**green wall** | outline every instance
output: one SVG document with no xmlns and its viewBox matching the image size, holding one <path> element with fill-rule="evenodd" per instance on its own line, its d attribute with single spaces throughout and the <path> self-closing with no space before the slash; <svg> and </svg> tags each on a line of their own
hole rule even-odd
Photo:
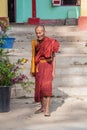
<svg viewBox="0 0 87 130">
<path fill-rule="evenodd" d="M 27 22 L 29 17 L 32 17 L 32 0 L 16 0 L 16 22 L 19 23 Z"/>
<path fill-rule="evenodd" d="M 73 12 L 71 14 L 71 17 L 77 18 L 80 14 L 80 10 L 79 6 L 52 6 L 52 4 L 50 0 L 37 0 L 37 17 L 40 17 L 42 19 L 63 19 L 68 18 L 69 12 Z M 74 13 L 75 16 L 73 16 Z"/>
<path fill-rule="evenodd" d="M 50 19 L 59 19 L 74 18 L 78 18 L 80 15 L 80 7 L 78 6 L 54 6 L 53 8 L 51 1 L 52 0 L 36 0 L 36 5 L 37 15 L 36 13 L 37 17 L 39 17 L 41 19 L 45 19 L 43 20 Z M 16 16 L 16 22 L 18 23 L 27 22 L 28 20 L 28 18 L 32 17 L 32 0 L 17 0 L 16 5 L 16 13 L 17 11 Z"/>
</svg>

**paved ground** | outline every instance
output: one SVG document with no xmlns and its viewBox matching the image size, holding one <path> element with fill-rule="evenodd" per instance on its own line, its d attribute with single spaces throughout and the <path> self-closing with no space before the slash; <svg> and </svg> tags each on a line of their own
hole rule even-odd
<svg viewBox="0 0 87 130">
<path fill-rule="evenodd" d="M 65 97 L 67 98 L 59 97 L 53 97 L 51 100 L 51 105 L 50 109 L 51 113 L 51 117 L 46 117 L 45 118 L 44 113 L 38 114 L 34 114 L 35 110 L 39 108 L 40 105 L 33 102 L 33 98 L 27 98 L 15 99 L 11 99 L 11 108 L 10 112 L 6 113 L 0 113 L 0 130 L 42 130 L 46 129 L 51 130 L 86 130 L 87 128 L 87 97 Z"/>
</svg>

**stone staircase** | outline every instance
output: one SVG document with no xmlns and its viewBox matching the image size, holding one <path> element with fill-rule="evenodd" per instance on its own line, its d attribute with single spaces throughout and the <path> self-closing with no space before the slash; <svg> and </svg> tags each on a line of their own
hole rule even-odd
<svg viewBox="0 0 87 130">
<path fill-rule="evenodd" d="M 60 96 L 86 96 L 87 94 L 87 48 L 85 45 L 85 44 L 87 41 L 87 32 L 85 31 L 79 31 L 77 27 L 78 26 L 46 26 L 46 35 L 57 39 L 60 43 L 60 49 L 56 56 L 57 59 L 56 64 L 56 76 L 54 80 L 53 81 L 53 96 L 59 97 Z M 29 61 L 27 65 L 26 66 L 26 74 L 29 74 L 29 71 L 31 59 L 31 40 L 35 38 L 34 27 L 35 26 L 23 25 L 13 25 L 11 30 L 8 34 L 16 37 L 16 40 L 13 49 L 15 51 L 11 52 L 14 53 L 14 59 L 21 58 L 19 57 L 24 57 L 28 58 Z M 22 96 L 34 97 L 33 96 L 34 92 L 33 89 L 31 93 L 27 93 L 23 90 L 21 88 L 15 87 L 14 87 L 12 91 L 12 97 L 17 96 L 17 97 Z M 31 77 L 30 78 L 31 80 L 35 80 Z M 31 87 L 34 88 L 34 86 Z"/>
<path fill-rule="evenodd" d="M 56 71 L 56 77 L 53 82 L 54 90 L 54 95 L 59 96 L 57 95 L 62 96 L 66 95 L 69 96 L 86 96 L 87 94 L 87 46 L 86 48 L 85 44 L 87 40 L 86 39 L 86 35 L 85 36 L 84 33 L 85 32 L 80 32 L 81 34 L 80 36 L 79 31 L 75 31 L 77 32 L 67 32 L 67 36 L 65 33 L 64 37 L 62 36 L 58 37 L 60 38 L 55 37 L 58 39 L 59 39 L 61 47 L 60 48 L 60 53 L 57 54 Z M 72 35 L 69 34 L 73 33 L 72 34 Z M 60 91 L 59 92 L 59 93 L 56 92 Z M 86 34 L 86 31 L 85 33 Z"/>
</svg>

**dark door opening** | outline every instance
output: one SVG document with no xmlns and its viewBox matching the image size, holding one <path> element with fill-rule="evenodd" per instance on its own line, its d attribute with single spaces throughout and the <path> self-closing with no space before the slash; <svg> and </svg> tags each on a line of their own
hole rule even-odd
<svg viewBox="0 0 87 130">
<path fill-rule="evenodd" d="M 8 12 L 9 22 L 15 22 L 15 17 L 16 17 L 15 13 L 16 7 L 16 0 L 8 0 Z"/>
<path fill-rule="evenodd" d="M 76 5 L 77 0 L 62 0 L 63 5 Z"/>
</svg>

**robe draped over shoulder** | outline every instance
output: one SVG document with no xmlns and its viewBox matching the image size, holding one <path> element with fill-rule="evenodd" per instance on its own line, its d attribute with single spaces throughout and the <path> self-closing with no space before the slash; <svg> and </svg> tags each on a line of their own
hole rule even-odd
<svg viewBox="0 0 87 130">
<path fill-rule="evenodd" d="M 36 50 L 35 63 L 38 63 L 40 59 L 40 57 L 45 56 L 43 57 L 47 58 L 51 57 L 53 53 L 57 52 L 59 48 L 59 42 L 57 40 L 46 37 L 45 37 L 42 43 L 41 44 L 37 44 L 35 50 Z"/>
</svg>

